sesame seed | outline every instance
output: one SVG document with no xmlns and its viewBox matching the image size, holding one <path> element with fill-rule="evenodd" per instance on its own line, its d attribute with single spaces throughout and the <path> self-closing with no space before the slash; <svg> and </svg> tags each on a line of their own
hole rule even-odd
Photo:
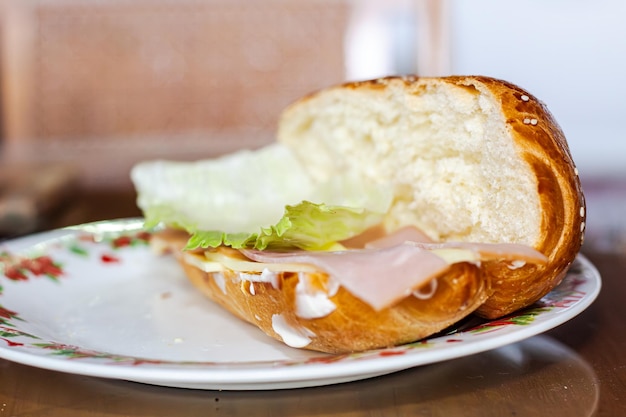
<svg viewBox="0 0 626 417">
<path fill-rule="evenodd" d="M 585 222 L 581 222 L 580 231 L 583 232 L 585 228 Z"/>
<path fill-rule="evenodd" d="M 577 177 L 579 174 L 579 172 L 577 168 L 574 168 L 574 172 Z"/>
<path fill-rule="evenodd" d="M 526 102 L 529 101 L 529 96 L 525 95 L 522 95 L 521 98 L 521 100 Z"/>
<path fill-rule="evenodd" d="M 534 119 L 530 119 L 530 124 L 534 126 L 535 125 L 537 125 L 538 121 L 539 120 L 532 118 Z"/>
<path fill-rule="evenodd" d="M 585 216 L 585 208 L 583 205 L 580 209 L 580 216 L 583 217 Z"/>
<path fill-rule="evenodd" d="M 526 117 L 523 121 L 524 124 L 529 124 L 531 123 L 531 119 L 527 118 Z"/>
</svg>

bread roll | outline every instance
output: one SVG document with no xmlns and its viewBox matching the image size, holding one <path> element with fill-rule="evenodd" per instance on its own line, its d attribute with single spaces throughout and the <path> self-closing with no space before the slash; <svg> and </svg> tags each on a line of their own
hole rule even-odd
<svg viewBox="0 0 626 417">
<path fill-rule="evenodd" d="M 581 246 L 585 225 L 585 207 L 580 182 L 562 131 L 544 105 L 526 91 L 506 82 L 486 77 L 453 77 L 439 78 L 393 77 L 330 87 L 300 99 L 284 110 L 278 128 L 278 141 L 291 148 L 311 176 L 320 182 L 344 172 L 392 187 L 394 200 L 382 226 L 388 235 L 407 226 L 415 226 L 435 242 L 511 243 L 532 247 L 547 257 L 547 262 L 528 262 L 505 256 L 479 261 L 454 263 L 446 272 L 433 278 L 415 293 L 409 294 L 393 305 L 378 311 L 341 286 L 336 286 L 325 271 L 295 268 L 276 271 L 247 271 L 245 267 L 206 268 L 205 254 L 180 252 L 187 235 L 166 233 L 155 235 L 154 244 L 174 250 L 191 282 L 212 299 L 237 316 L 259 327 L 268 335 L 296 347 L 336 353 L 392 346 L 430 336 L 474 312 L 486 318 L 497 318 L 532 304 L 560 283 Z M 318 307 L 329 310 L 313 316 L 297 311 L 298 298 L 322 293 Z M 221 248 L 216 251 L 237 261 L 251 262 L 232 249 Z M 392 280 L 394 276 L 380 276 L 381 280 Z"/>
<path fill-rule="evenodd" d="M 535 302 L 559 284 L 582 244 L 585 226 L 585 205 L 580 181 L 562 130 L 544 104 L 528 92 L 508 82 L 482 76 L 468 77 L 457 76 L 442 78 L 392 77 L 331 87 L 302 99 L 285 110 L 279 123 L 278 139 L 292 148 L 311 174 L 320 180 L 348 170 L 372 181 L 384 182 L 394 187 L 395 201 L 387 217 L 386 226 L 390 231 L 408 224 L 415 225 L 436 241 L 453 241 L 525 244 L 538 250 L 550 259 L 545 265 L 512 265 L 500 262 L 489 262 L 481 267 L 489 279 L 493 294 L 478 308 L 478 314 L 487 318 L 501 317 Z"/>
</svg>

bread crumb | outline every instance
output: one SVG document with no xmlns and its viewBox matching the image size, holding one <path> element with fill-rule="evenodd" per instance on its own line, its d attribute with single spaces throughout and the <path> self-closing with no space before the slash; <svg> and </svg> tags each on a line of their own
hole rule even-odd
<svg viewBox="0 0 626 417">
<path fill-rule="evenodd" d="M 311 97 L 290 109 L 279 128 L 278 139 L 293 149 L 316 181 L 325 181 L 338 173 L 343 172 L 393 186 L 395 200 L 385 220 L 385 226 L 391 230 L 405 224 L 415 224 L 435 240 L 498 242 L 502 241 L 533 245 L 541 235 L 538 219 L 541 212 L 534 173 L 522 159 L 508 130 L 497 99 L 478 84 L 470 88 L 460 88 L 450 84 L 416 80 L 409 90 L 402 79 L 388 79 L 385 89 L 337 89 Z M 539 124 L 539 118 L 527 113 L 518 120 L 528 125 Z M 428 93 L 420 94 L 424 88 Z"/>
</svg>

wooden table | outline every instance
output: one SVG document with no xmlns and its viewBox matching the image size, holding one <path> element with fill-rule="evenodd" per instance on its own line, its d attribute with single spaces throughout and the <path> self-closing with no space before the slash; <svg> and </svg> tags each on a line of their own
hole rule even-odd
<svg viewBox="0 0 626 417">
<path fill-rule="evenodd" d="M 610 254 L 587 251 L 586 256 L 598 267 L 603 279 L 603 290 L 595 303 L 578 317 L 547 333 L 510 346 L 456 360 L 412 369 L 390 375 L 363 381 L 316 388 L 258 392 L 200 391 L 152 386 L 135 383 L 58 373 L 0 360 L 0 417 L 27 416 L 239 416 L 457 416 L 626 416 L 626 254 Z M 78 193 L 70 209 L 49 225 L 60 226 L 96 220 L 139 215 L 132 192 Z"/>
</svg>

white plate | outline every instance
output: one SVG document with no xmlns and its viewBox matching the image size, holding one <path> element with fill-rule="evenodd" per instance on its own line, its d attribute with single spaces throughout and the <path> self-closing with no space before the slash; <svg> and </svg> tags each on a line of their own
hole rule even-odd
<svg viewBox="0 0 626 417">
<path fill-rule="evenodd" d="M 363 379 L 417 366 L 465 356 L 513 343 L 546 331 L 573 318 L 591 304 L 599 292 L 602 283 L 597 270 L 582 256 L 578 257 L 561 285 L 532 307 L 505 319 L 478 323 L 466 322 L 464 329 L 398 347 L 347 355 L 331 355 L 290 348 L 266 336 L 254 327 L 231 317 L 194 290 L 171 257 L 156 257 L 148 248 L 140 219 L 100 222 L 38 234 L 0 244 L 0 357 L 32 366 L 70 373 L 134 381 L 158 385 L 204 389 L 273 389 L 315 386 Z"/>
</svg>

